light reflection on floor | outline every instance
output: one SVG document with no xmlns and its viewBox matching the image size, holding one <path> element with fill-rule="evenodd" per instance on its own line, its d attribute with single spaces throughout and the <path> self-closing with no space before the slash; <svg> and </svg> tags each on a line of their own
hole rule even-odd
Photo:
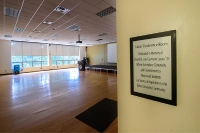
<svg viewBox="0 0 200 133">
<path fill-rule="evenodd" d="M 13 75 L 12 78 L 12 99 L 15 100 L 21 97 L 22 96 L 27 96 L 35 90 L 31 88 L 36 88 L 41 89 L 42 93 L 43 91 L 45 95 L 42 96 L 47 96 L 51 97 L 51 86 L 53 86 L 53 83 L 57 82 L 55 83 L 66 81 L 70 79 L 71 82 L 78 80 L 79 76 L 79 72 L 77 68 L 74 68 L 70 69 L 58 70 L 46 71 L 29 73 L 25 73 L 17 75 Z M 38 75 L 39 72 L 39 77 Z"/>
</svg>

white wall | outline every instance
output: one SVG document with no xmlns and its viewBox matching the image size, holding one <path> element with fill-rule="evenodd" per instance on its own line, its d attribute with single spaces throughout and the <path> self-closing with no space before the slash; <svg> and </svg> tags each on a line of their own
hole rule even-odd
<svg viewBox="0 0 200 133">
<path fill-rule="evenodd" d="M 199 79 L 200 71 L 200 54 L 199 56 L 200 44 L 199 38 L 200 36 L 200 0 L 125 0 L 117 0 L 117 34 L 118 68 L 117 84 L 118 88 L 118 129 L 119 133 L 128 133 L 126 132 L 134 133 L 149 132 L 153 133 L 158 132 L 163 132 L 167 133 L 172 132 L 196 132 L 194 133 L 200 132 L 200 88 L 199 84 L 200 78 Z M 146 99 L 134 96 L 130 94 L 130 38 L 132 37 L 155 33 L 161 32 L 170 30 L 177 30 L 177 107 Z"/>
<path fill-rule="evenodd" d="M 5 40 L 0 40 L 0 74 L 5 74 L 12 73 L 11 66 L 11 41 Z"/>
</svg>

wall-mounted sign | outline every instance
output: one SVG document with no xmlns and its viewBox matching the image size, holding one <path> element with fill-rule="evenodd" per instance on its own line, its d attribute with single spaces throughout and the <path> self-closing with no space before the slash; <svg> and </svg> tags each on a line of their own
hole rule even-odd
<svg viewBox="0 0 200 133">
<path fill-rule="evenodd" d="M 176 106 L 177 105 L 176 76 L 176 32 L 174 29 L 173 31 L 169 31 L 158 33 L 141 36 L 135 37 L 130 38 L 130 62 L 131 82 L 131 94 L 137 96 L 149 99 Z"/>
</svg>

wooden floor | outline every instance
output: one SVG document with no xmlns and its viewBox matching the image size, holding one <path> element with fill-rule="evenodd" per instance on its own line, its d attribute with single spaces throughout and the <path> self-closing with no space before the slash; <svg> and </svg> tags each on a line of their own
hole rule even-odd
<svg viewBox="0 0 200 133">
<path fill-rule="evenodd" d="M 95 71 L 80 71 L 76 68 L 67 69 L 48 71 L 38 72 L 21 74 L 17 75 L 10 75 L 0 76 L 0 132 L 65 132 L 69 133 L 72 132 L 76 133 L 77 132 L 99 132 L 80 121 L 74 117 L 98 102 L 105 98 L 117 100 L 117 78 L 116 74 L 112 73 L 101 72 Z M 108 128 L 105 132 L 113 132 L 113 133 L 118 131 L 117 118 Z"/>
</svg>

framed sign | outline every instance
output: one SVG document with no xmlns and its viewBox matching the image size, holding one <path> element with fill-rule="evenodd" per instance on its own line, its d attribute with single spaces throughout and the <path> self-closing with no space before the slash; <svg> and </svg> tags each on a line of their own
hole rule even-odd
<svg viewBox="0 0 200 133">
<path fill-rule="evenodd" d="M 130 38 L 130 69 L 131 75 L 130 73 L 131 79 L 131 94 L 137 96 L 164 103 L 176 106 L 177 104 L 177 94 L 176 71 L 176 30 L 171 30 L 173 31 L 169 31 L 158 33 L 135 37 Z"/>
</svg>

